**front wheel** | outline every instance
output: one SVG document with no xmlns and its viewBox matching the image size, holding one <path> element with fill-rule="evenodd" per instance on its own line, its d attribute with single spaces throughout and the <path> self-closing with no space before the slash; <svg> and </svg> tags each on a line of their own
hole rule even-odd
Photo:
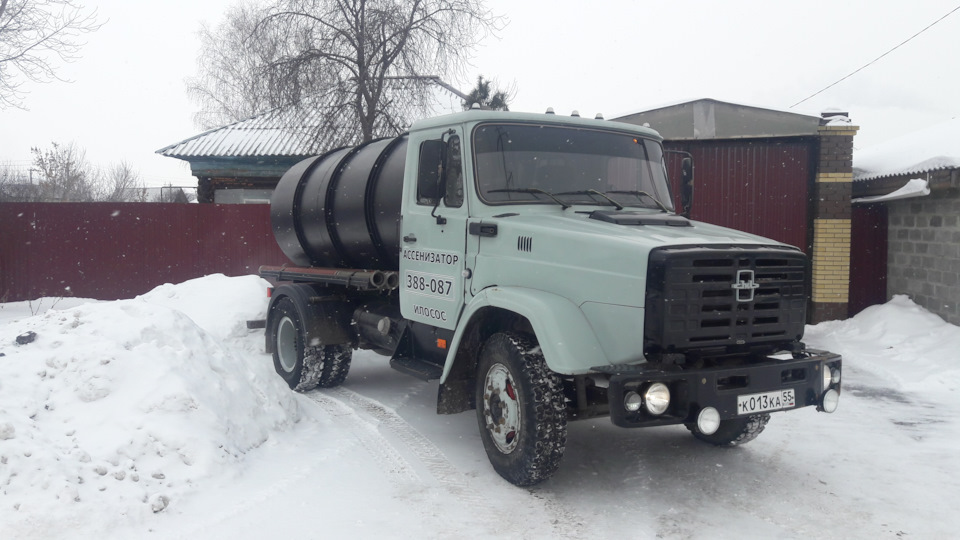
<svg viewBox="0 0 960 540">
<path fill-rule="evenodd" d="M 687 424 L 688 428 L 697 439 L 718 446 L 735 446 L 744 444 L 753 440 L 763 431 L 770 418 L 770 414 L 759 414 L 746 417 L 726 420 L 721 421 L 718 429 L 715 433 L 708 435 L 703 433 L 693 424 Z"/>
<path fill-rule="evenodd" d="M 494 469 L 506 480 L 517 486 L 531 486 L 546 480 L 557 470 L 564 452 L 566 439 L 566 412 L 561 379 L 547 367 L 539 347 L 530 340 L 513 333 L 497 333 L 485 342 L 479 358 L 476 398 L 478 423 L 485 450 Z"/>
<path fill-rule="evenodd" d="M 269 330 L 273 351 L 273 359 L 276 372 L 285 380 L 290 388 L 299 392 L 309 391 L 317 387 L 333 387 L 342 383 L 347 376 L 352 358 L 352 349 L 347 345 L 324 345 L 306 346 L 304 336 L 304 325 L 293 301 L 288 297 L 280 299 L 275 305 Z"/>
</svg>

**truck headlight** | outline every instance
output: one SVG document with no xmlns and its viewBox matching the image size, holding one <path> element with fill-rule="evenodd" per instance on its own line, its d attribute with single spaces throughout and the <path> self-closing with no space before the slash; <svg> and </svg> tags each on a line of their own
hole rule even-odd
<svg viewBox="0 0 960 540">
<path fill-rule="evenodd" d="M 833 413 L 838 407 L 840 394 L 834 389 L 830 389 L 822 396 L 821 408 L 824 412 Z"/>
<path fill-rule="evenodd" d="M 712 407 L 706 407 L 699 412 L 697 419 L 697 428 L 703 435 L 711 435 L 717 431 L 720 425 L 720 416 L 718 410 Z"/>
<path fill-rule="evenodd" d="M 627 411 L 632 412 L 636 412 L 642 407 L 643 399 L 638 393 L 633 391 L 630 391 L 625 394 L 624 399 L 624 407 Z"/>
<path fill-rule="evenodd" d="M 643 397 L 643 403 L 649 413 L 653 415 L 662 415 L 667 409 L 670 402 L 670 392 L 668 387 L 664 383 L 657 382 L 649 385 L 644 392 Z"/>
<path fill-rule="evenodd" d="M 833 384 L 839 384 L 841 380 L 841 373 L 839 368 L 835 368 L 831 369 L 831 380 Z"/>
<path fill-rule="evenodd" d="M 824 391 L 828 389 L 832 382 L 832 375 L 831 370 L 828 366 L 824 364 L 821 368 L 822 374 L 822 388 Z"/>
</svg>

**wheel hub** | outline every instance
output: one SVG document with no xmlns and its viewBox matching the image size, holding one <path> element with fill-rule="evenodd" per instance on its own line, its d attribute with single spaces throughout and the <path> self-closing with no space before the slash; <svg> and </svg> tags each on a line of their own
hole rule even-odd
<svg viewBox="0 0 960 540">
<path fill-rule="evenodd" d="M 520 403 L 509 371 L 503 364 L 494 364 L 487 372 L 484 382 L 484 390 L 483 409 L 486 426 L 493 442 L 500 452 L 508 454 L 516 448 L 519 442 L 519 437 L 521 420 Z"/>
<path fill-rule="evenodd" d="M 295 369 L 297 361 L 297 354 L 296 345 L 297 331 L 294 323 L 289 316 L 284 316 L 280 321 L 278 325 L 276 339 L 276 349 L 282 369 L 288 373 L 290 373 Z"/>
</svg>

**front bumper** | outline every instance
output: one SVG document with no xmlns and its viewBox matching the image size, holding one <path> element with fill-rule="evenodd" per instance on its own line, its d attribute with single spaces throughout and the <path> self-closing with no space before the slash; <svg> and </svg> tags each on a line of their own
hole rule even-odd
<svg viewBox="0 0 960 540">
<path fill-rule="evenodd" d="M 615 425 L 623 427 L 644 427 L 695 422 L 700 411 L 710 406 L 718 411 L 721 421 L 741 417 L 738 411 L 738 396 L 794 389 L 795 405 L 777 410 L 790 410 L 810 406 L 823 410 L 823 399 L 828 390 L 840 391 L 839 375 L 842 362 L 841 356 L 830 352 L 809 349 L 793 354 L 793 359 L 781 360 L 769 358 L 761 362 L 733 367 L 665 370 L 649 365 L 625 366 L 604 366 L 593 369 L 609 374 L 608 396 L 611 420 Z M 670 404 L 663 414 L 653 415 L 643 407 L 636 411 L 628 411 L 623 403 L 628 392 L 643 394 L 645 388 L 656 382 L 666 384 L 670 391 Z M 825 368 L 837 373 L 836 381 L 824 385 L 822 373 Z"/>
</svg>

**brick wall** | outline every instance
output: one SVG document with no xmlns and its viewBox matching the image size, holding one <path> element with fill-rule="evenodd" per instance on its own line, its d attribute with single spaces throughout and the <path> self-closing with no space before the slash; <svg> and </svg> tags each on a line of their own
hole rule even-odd
<svg viewBox="0 0 960 540">
<path fill-rule="evenodd" d="M 954 190 L 945 192 L 935 192 L 926 197 L 888 202 L 889 229 L 887 291 L 889 297 L 898 294 L 908 294 L 913 301 L 953 324 L 960 324 L 960 217 L 960 194 Z"/>
<path fill-rule="evenodd" d="M 812 276 L 813 300 L 816 303 L 848 303 L 848 295 L 851 225 L 851 219 L 817 219 L 814 224 L 813 268 Z"/>
<path fill-rule="evenodd" d="M 832 125 L 819 128 L 820 143 L 817 173 L 815 179 L 813 209 L 813 239 L 810 322 L 815 323 L 826 320 L 846 318 L 848 309 L 850 262 L 852 163 L 853 140 L 858 128 L 850 125 Z"/>
</svg>

